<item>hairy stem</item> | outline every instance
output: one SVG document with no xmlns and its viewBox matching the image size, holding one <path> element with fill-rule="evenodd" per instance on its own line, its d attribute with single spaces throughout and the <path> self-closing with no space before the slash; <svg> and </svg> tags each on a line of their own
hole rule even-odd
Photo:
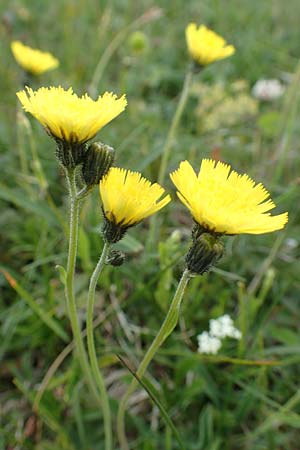
<svg viewBox="0 0 300 450">
<path fill-rule="evenodd" d="M 103 377 L 98 365 L 93 330 L 93 318 L 95 298 L 95 291 L 98 280 L 109 252 L 110 246 L 107 242 L 105 242 L 102 253 L 91 277 L 88 295 L 87 324 L 87 333 L 88 353 L 92 369 L 92 373 L 95 380 L 101 396 L 104 422 L 105 440 L 105 450 L 112 450 L 112 438 L 111 415 L 109 400 Z"/>
<path fill-rule="evenodd" d="M 99 394 L 91 372 L 86 351 L 81 334 L 80 324 L 78 318 L 77 309 L 74 292 L 74 280 L 76 260 L 78 236 L 78 223 L 79 215 L 80 199 L 77 195 L 76 188 L 75 169 L 66 171 L 66 175 L 68 183 L 70 198 L 70 223 L 69 244 L 65 291 L 67 302 L 67 307 L 70 320 L 75 346 L 76 353 L 82 370 L 91 392 L 101 407 L 102 407 L 102 400 Z"/>
<path fill-rule="evenodd" d="M 163 343 L 172 332 L 174 329 L 178 321 L 182 298 L 191 275 L 189 271 L 186 269 L 183 273 L 172 301 L 164 321 L 159 331 L 145 355 L 137 370 L 136 374 L 138 378 L 142 378 L 150 363 L 158 350 Z M 122 399 L 119 406 L 117 421 L 117 430 L 119 442 L 122 450 L 129 450 L 129 448 L 125 432 L 125 413 L 128 400 L 138 385 L 138 380 L 133 379 Z"/>
</svg>

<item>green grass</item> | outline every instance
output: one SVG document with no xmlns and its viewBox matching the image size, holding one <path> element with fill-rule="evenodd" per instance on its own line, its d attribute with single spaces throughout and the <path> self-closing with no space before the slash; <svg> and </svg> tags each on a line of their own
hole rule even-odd
<svg viewBox="0 0 300 450">
<path fill-rule="evenodd" d="M 149 1 L 59 1 L 19 0 L 0 4 L 0 35 L 2 63 L 0 67 L 1 102 L 0 107 L 0 160 L 1 166 L 0 203 L 1 248 L 0 303 L 1 337 L 0 400 L 1 404 L 0 449 L 45 450 L 103 449 L 103 431 L 96 402 L 89 393 L 76 360 L 71 357 L 71 331 L 65 308 L 64 291 L 56 265 L 65 265 L 67 254 L 67 191 L 63 175 L 54 157 L 54 145 L 38 123 L 28 116 L 32 129 L 16 122 L 16 91 L 22 87 L 23 77 L 10 52 L 10 40 L 18 38 L 35 47 L 51 51 L 61 60 L 60 68 L 35 80 L 35 87 L 52 84 L 73 87 L 76 92 L 85 92 L 89 87 L 99 60 L 111 42 L 115 43 L 105 65 L 98 89 L 128 94 L 127 111 L 100 132 L 99 139 L 117 149 L 117 164 L 143 173 L 154 181 L 157 177 L 160 155 L 179 95 L 188 61 L 184 36 L 185 25 L 190 21 L 203 22 L 215 29 L 238 48 L 233 57 L 210 66 L 195 80 L 212 86 L 222 82 L 227 93 L 236 80 L 243 79 L 251 86 L 259 77 L 291 79 L 283 98 L 273 103 L 259 104 L 255 116 L 205 132 L 196 111 L 200 98 L 191 94 L 177 134 L 169 169 L 175 169 L 179 161 L 186 158 L 197 168 L 202 157 L 218 155 L 239 171 L 245 171 L 270 190 L 280 212 L 289 211 L 291 220 L 284 231 L 260 236 L 243 236 L 226 239 L 226 254 L 213 272 L 192 280 L 185 296 L 179 324 L 150 365 L 145 383 L 175 426 L 187 450 L 295 450 L 299 447 L 300 425 L 299 367 L 300 359 L 299 332 L 300 311 L 299 296 L 299 175 L 300 171 L 299 122 L 299 2 L 218 0 L 203 1 L 163 0 L 156 2 L 161 9 L 161 16 L 137 27 L 145 33 L 148 43 L 145 54 L 135 55 L 128 39 L 135 26 L 134 22 L 154 5 Z M 182 270 L 191 223 L 188 213 L 177 201 L 171 184 L 168 180 L 165 187 L 172 192 L 174 202 L 161 213 L 161 241 L 148 252 L 142 252 L 148 229 L 147 223 L 134 228 L 118 246 L 128 253 L 126 264 L 116 269 L 107 267 L 98 288 L 95 336 L 99 357 L 108 385 L 114 418 L 122 394 L 133 376 L 115 356 L 119 353 L 128 366 L 135 369 L 159 328 Z M 132 450 L 178 450 L 179 445 L 159 410 L 141 388 L 127 417 L 127 428 Z M 100 203 L 96 189 L 82 207 L 76 290 L 82 320 L 85 314 L 88 280 L 102 248 Z M 208 327 L 208 320 L 229 312 L 243 333 L 242 342 L 227 341 L 216 357 L 197 354 L 197 335 Z M 32 141 L 36 147 L 43 173 L 38 171 L 32 157 Z M 54 361 L 56 365 L 47 384 L 41 382 Z M 182 239 L 169 238 L 174 230 L 180 230 Z M 34 401 L 41 387 L 46 388 L 38 403 Z M 49 187 L 45 189 L 43 172 Z"/>
</svg>

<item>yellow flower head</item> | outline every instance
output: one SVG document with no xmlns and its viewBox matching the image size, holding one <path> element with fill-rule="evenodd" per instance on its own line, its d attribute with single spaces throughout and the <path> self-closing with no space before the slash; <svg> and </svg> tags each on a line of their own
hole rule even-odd
<svg viewBox="0 0 300 450">
<path fill-rule="evenodd" d="M 156 183 L 152 184 L 139 173 L 115 167 L 110 169 L 107 175 L 99 182 L 100 194 L 103 205 L 103 212 L 106 219 L 112 224 L 125 229 L 134 225 L 163 208 L 171 200 L 169 194 L 160 200 L 165 191 L 160 185 Z"/>
<path fill-rule="evenodd" d="M 220 36 L 202 24 L 198 29 L 195 23 L 190 23 L 186 28 L 186 39 L 189 53 L 195 62 L 201 66 L 205 66 L 221 59 L 231 56 L 236 51 L 233 45 L 226 45 L 226 41 Z"/>
<path fill-rule="evenodd" d="M 99 130 L 116 117 L 124 110 L 127 104 L 125 95 L 119 98 L 112 93 L 106 92 L 95 101 L 94 101 L 86 94 L 79 98 L 73 91 L 72 88 L 65 90 L 61 87 L 51 87 L 47 88 L 43 87 L 35 91 L 27 87 L 27 92 L 23 90 L 17 93 L 19 99 L 25 110 L 33 115 L 46 129 L 53 137 L 65 142 L 76 143 L 83 143 L 93 138 Z"/>
<path fill-rule="evenodd" d="M 34 75 L 39 75 L 49 70 L 55 69 L 59 66 L 59 62 L 51 53 L 47 52 L 43 52 L 25 45 L 19 41 L 13 41 L 11 44 L 11 49 L 14 56 L 19 65 L 26 71 Z"/>
<path fill-rule="evenodd" d="M 269 194 L 262 184 L 257 184 L 246 174 L 240 175 L 228 165 L 214 160 L 203 159 L 198 175 L 187 161 L 181 162 L 179 169 L 171 173 L 171 179 L 178 190 L 177 195 L 184 204 L 190 211 L 195 221 L 204 228 L 212 232 L 231 235 L 243 233 L 260 234 L 282 229 L 288 220 L 288 213 L 272 216 L 268 212 L 276 206 L 269 198 Z"/>
</svg>

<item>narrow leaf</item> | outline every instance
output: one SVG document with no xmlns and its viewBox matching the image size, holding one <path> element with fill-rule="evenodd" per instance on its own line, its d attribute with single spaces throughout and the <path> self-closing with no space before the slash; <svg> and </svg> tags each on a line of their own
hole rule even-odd
<svg viewBox="0 0 300 450">
<path fill-rule="evenodd" d="M 165 408 L 159 400 L 157 396 L 154 392 L 153 386 L 151 386 L 150 382 L 143 377 L 143 380 L 130 368 L 122 357 L 118 354 L 116 355 L 121 362 L 129 371 L 136 379 L 141 386 L 146 390 L 150 398 L 155 404 L 159 409 L 163 418 L 173 433 L 175 438 L 179 445 L 182 450 L 186 450 L 186 446 L 184 445 L 182 440 L 179 434 L 168 413 Z"/>
<path fill-rule="evenodd" d="M 0 269 L 6 279 L 12 288 L 25 300 L 28 305 L 51 330 L 59 337 L 65 342 L 70 341 L 67 335 L 63 329 L 59 324 L 48 312 L 44 311 L 31 295 L 18 283 L 16 279 L 11 276 L 5 269 Z"/>
</svg>

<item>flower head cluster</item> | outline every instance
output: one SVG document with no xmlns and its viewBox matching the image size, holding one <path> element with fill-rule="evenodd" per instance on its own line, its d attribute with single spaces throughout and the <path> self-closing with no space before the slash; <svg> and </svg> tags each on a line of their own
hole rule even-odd
<svg viewBox="0 0 300 450">
<path fill-rule="evenodd" d="M 190 23 L 186 28 L 186 39 L 189 53 L 193 60 L 200 66 L 205 66 L 218 60 L 226 58 L 232 55 L 236 51 L 233 45 L 226 45 L 226 41 L 220 36 L 202 24 L 198 29 L 195 23 Z"/>
<path fill-rule="evenodd" d="M 197 336 L 198 344 L 198 352 L 202 354 L 217 354 L 222 344 L 221 340 L 211 335 L 206 331 L 203 332 Z"/>
<path fill-rule="evenodd" d="M 179 198 L 190 211 L 196 223 L 209 232 L 232 235 L 243 233 L 260 234 L 282 229 L 289 219 L 287 213 L 271 216 L 269 211 L 275 208 L 275 204 L 269 198 L 269 194 L 262 184 L 257 184 L 246 174 L 240 175 L 228 165 L 214 160 L 203 159 L 198 175 L 187 161 L 181 162 L 179 169 L 171 174 L 171 179 L 178 190 L 177 194 Z"/>
<path fill-rule="evenodd" d="M 107 175 L 103 177 L 99 184 L 100 194 L 103 206 L 103 212 L 106 222 L 106 226 L 104 233 L 107 240 L 111 242 L 117 242 L 122 236 L 127 229 L 160 210 L 171 201 L 169 194 L 162 198 L 165 191 L 158 183 L 153 184 L 142 176 L 140 173 L 114 167 L 110 169 Z"/>
<path fill-rule="evenodd" d="M 215 337 L 222 339 L 228 337 L 236 339 L 241 339 L 241 332 L 237 329 L 234 327 L 234 323 L 230 316 L 226 314 L 216 319 L 211 319 L 209 322 L 210 334 Z"/>
<path fill-rule="evenodd" d="M 19 91 L 17 95 L 24 109 L 35 117 L 54 138 L 67 142 L 74 143 L 83 143 L 93 138 L 98 132 L 102 128 L 121 113 L 126 108 L 127 102 L 125 96 L 119 98 L 113 93 L 106 92 L 95 101 L 94 101 L 86 94 L 79 98 L 73 91 L 72 88 L 65 90 L 61 87 L 53 87 L 47 88 L 43 87 L 35 91 L 27 87 L 27 91 Z"/>
<path fill-rule="evenodd" d="M 205 331 L 197 336 L 198 344 L 198 352 L 206 354 L 216 354 L 221 347 L 222 343 L 222 339 L 228 337 L 239 340 L 242 336 L 241 331 L 234 327 L 233 319 L 227 314 L 222 316 L 217 319 L 211 319 L 209 323 L 209 332 Z"/>
<path fill-rule="evenodd" d="M 279 80 L 275 79 L 262 79 L 257 81 L 253 87 L 252 92 L 254 97 L 260 100 L 267 101 L 272 101 L 277 99 L 283 95 L 285 89 L 283 85 Z"/>
<path fill-rule="evenodd" d="M 195 112 L 198 119 L 197 125 L 200 132 L 209 132 L 223 128 L 228 129 L 244 123 L 255 118 L 258 112 L 259 106 L 259 102 L 249 95 L 249 90 L 248 83 L 244 80 L 237 80 L 228 86 L 223 82 L 217 82 L 212 85 L 205 83 L 198 83 L 193 85 L 193 92 L 198 101 Z"/>
<path fill-rule="evenodd" d="M 39 75 L 47 71 L 55 69 L 59 66 L 59 62 L 51 53 L 38 50 L 25 45 L 19 41 L 13 41 L 11 44 L 11 49 L 14 56 L 19 65 L 27 72 L 33 75 Z"/>
</svg>

